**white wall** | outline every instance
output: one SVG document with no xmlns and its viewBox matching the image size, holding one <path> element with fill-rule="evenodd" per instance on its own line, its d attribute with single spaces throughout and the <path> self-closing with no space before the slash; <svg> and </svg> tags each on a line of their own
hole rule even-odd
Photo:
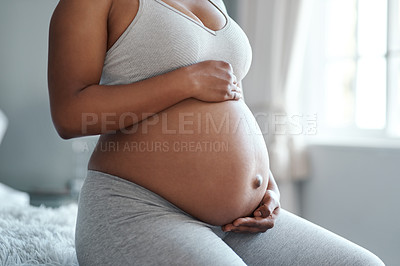
<svg viewBox="0 0 400 266">
<path fill-rule="evenodd" d="M 400 172 L 399 168 L 400 158 L 400 148 L 369 148 L 345 146 L 312 145 L 310 149 L 312 171 L 310 180 L 305 183 L 302 188 L 302 213 L 305 218 L 351 240 L 375 253 L 388 265 L 400 265 L 400 202 L 399 198 L 400 182 Z"/>
</svg>

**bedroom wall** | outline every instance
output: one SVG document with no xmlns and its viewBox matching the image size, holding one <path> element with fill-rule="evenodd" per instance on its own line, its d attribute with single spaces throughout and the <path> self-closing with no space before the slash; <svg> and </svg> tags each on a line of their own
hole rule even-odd
<svg viewBox="0 0 400 266">
<path fill-rule="evenodd" d="M 237 20 L 238 14 L 238 0 L 225 0 L 224 2 L 227 9 L 229 15 L 235 20 Z"/>
<path fill-rule="evenodd" d="M 367 147 L 337 144 L 333 145 L 319 144 L 310 145 L 311 165 L 311 175 L 309 180 L 302 185 L 302 216 L 309 220 L 338 234 L 374 252 L 388 265 L 398 265 L 400 258 L 399 250 L 400 246 L 400 213 L 399 202 L 400 176 L 399 172 L 400 152 L 399 146 L 381 145 L 373 147 L 369 143 Z"/>
</svg>

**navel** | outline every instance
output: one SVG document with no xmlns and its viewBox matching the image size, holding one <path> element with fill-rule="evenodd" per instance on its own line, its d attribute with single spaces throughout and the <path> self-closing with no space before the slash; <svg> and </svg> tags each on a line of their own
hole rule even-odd
<svg viewBox="0 0 400 266">
<path fill-rule="evenodd" d="M 260 187 L 261 187 L 261 186 L 263 182 L 263 177 L 259 174 L 257 174 L 254 179 L 254 188 L 256 189 Z"/>
</svg>

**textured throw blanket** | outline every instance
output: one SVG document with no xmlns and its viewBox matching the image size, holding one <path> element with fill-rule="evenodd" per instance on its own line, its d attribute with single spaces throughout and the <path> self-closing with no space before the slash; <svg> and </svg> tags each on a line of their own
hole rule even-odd
<svg viewBox="0 0 400 266">
<path fill-rule="evenodd" d="M 72 204 L 55 209 L 42 207 L 34 207 L 29 205 L 27 201 L 27 196 L 0 184 L 0 265 L 78 265 L 75 252 L 74 243 L 74 234 L 77 209 L 77 204 Z"/>
</svg>

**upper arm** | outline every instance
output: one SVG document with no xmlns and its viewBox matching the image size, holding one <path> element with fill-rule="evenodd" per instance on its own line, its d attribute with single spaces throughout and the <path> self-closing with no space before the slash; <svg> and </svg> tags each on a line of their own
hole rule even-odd
<svg viewBox="0 0 400 266">
<path fill-rule="evenodd" d="M 108 14 L 111 4 L 111 0 L 60 0 L 60 1 L 54 12 L 50 23 L 49 36 L 48 79 L 49 93 L 53 112 L 53 106 L 58 106 L 82 89 L 90 85 L 99 83 L 105 56 L 107 44 L 107 22 Z"/>
</svg>

